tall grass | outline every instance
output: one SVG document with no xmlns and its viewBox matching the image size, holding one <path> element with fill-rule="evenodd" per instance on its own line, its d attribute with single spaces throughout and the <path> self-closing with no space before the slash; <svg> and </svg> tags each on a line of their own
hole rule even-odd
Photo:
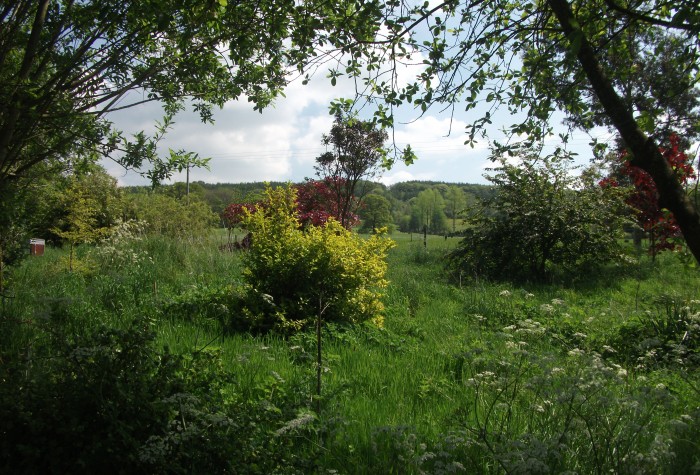
<svg viewBox="0 0 700 475">
<path fill-rule="evenodd" d="M 685 472 L 700 467 L 700 449 L 695 436 L 700 434 L 700 381 L 697 370 L 698 328 L 700 279 L 696 269 L 684 265 L 673 254 L 663 254 L 653 263 L 645 260 L 622 271 L 569 284 L 517 286 L 446 275 L 441 259 L 458 241 L 431 236 L 425 244 L 414 235 L 396 234 L 397 247 L 390 254 L 384 326 L 324 327 L 321 411 L 315 415 L 312 461 L 319 473 L 501 473 L 612 472 L 658 473 Z M 48 248 L 44 257 L 32 257 L 10 271 L 11 298 L 3 300 L 3 313 L 26 322 L 50 321 L 67 336 L 99 325 L 120 326 L 141 315 L 156 322 L 158 345 L 180 354 L 216 351 L 236 379 L 236 392 L 253 395 L 270 386 L 285 391 L 298 407 L 314 408 L 315 339 L 312 332 L 288 337 L 226 333 L 217 315 L 228 310 L 208 305 L 205 298 L 241 281 L 240 255 L 219 251 L 216 238 L 189 244 L 155 237 L 131 243 L 126 248 L 135 253 L 120 264 L 105 265 L 90 248 L 81 248 L 82 271 L 70 273 L 62 263 L 63 251 Z M 28 326 L 17 325 L 1 339 L 4 348 L 38 337 Z M 281 427 L 268 427 L 271 434 Z"/>
</svg>

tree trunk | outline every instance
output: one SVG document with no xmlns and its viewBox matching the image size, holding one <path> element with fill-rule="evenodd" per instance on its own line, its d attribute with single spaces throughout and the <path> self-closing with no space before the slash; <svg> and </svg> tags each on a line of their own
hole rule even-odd
<svg viewBox="0 0 700 475">
<path fill-rule="evenodd" d="M 2 298 L 2 294 L 4 290 L 4 281 L 3 277 L 4 269 L 4 260 L 2 244 L 0 242 L 0 299 Z"/>
<path fill-rule="evenodd" d="M 573 15 L 570 5 L 567 0 L 548 0 L 548 4 L 556 16 L 566 35 L 573 42 L 575 38 L 580 47 L 575 51 L 578 61 L 589 80 L 598 99 L 633 156 L 632 164 L 646 171 L 653 179 L 659 194 L 659 204 L 672 212 L 682 232 L 688 247 L 698 262 L 700 262 L 700 214 L 688 197 L 673 170 L 659 150 L 659 146 L 640 129 L 633 115 L 617 93 L 602 67 L 591 44 L 585 36 Z"/>
</svg>

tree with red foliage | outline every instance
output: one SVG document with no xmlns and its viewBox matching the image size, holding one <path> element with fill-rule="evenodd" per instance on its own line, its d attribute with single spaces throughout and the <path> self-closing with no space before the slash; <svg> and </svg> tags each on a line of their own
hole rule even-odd
<svg viewBox="0 0 700 475">
<path fill-rule="evenodd" d="M 329 135 L 324 134 L 322 142 L 329 150 L 316 158 L 316 173 L 331 194 L 325 195 L 333 209 L 333 215 L 347 230 L 359 221 L 356 214 L 364 197 L 371 189 L 369 182 L 378 175 L 387 162 L 384 144 L 388 138 L 387 132 L 376 127 L 375 123 L 360 120 L 352 113 L 338 111 Z"/>
<path fill-rule="evenodd" d="M 223 212 L 221 216 L 224 223 L 227 228 L 232 229 L 241 222 L 243 216 L 246 209 L 250 212 L 254 211 L 257 206 L 257 203 L 232 203 L 227 206 Z"/>
<path fill-rule="evenodd" d="M 341 207 L 336 197 L 331 177 L 323 180 L 309 180 L 296 186 L 296 213 L 302 227 L 310 225 L 319 226 L 325 225 L 329 218 L 333 218 L 349 229 L 359 223 L 359 217 L 354 213 L 348 211 Z M 246 212 L 251 213 L 262 204 L 258 203 L 233 203 L 227 206 L 221 216 L 225 226 L 229 233 L 229 247 L 235 245 L 231 243 L 231 235 L 234 229 L 242 220 Z M 354 203 L 355 198 L 351 196 Z"/>
<path fill-rule="evenodd" d="M 303 225 L 311 224 L 322 227 L 331 216 L 348 230 L 359 223 L 359 217 L 350 209 L 357 209 L 356 198 L 351 195 L 349 200 L 353 206 L 346 205 L 345 201 L 339 202 L 336 191 L 344 187 L 342 178 L 328 177 L 322 180 L 309 180 L 297 186 L 297 201 L 298 217 Z"/>
<path fill-rule="evenodd" d="M 673 214 L 667 209 L 661 207 L 659 203 L 659 192 L 650 174 L 638 167 L 633 165 L 626 150 L 618 154 L 622 162 L 617 170 L 609 177 L 601 181 L 601 186 L 619 186 L 623 184 L 628 184 L 634 188 L 627 199 L 627 204 L 635 210 L 638 224 L 647 234 L 650 240 L 649 251 L 654 258 L 662 250 L 673 250 L 678 248 L 677 238 L 682 238 L 681 230 Z M 695 172 L 692 166 L 692 160 L 681 150 L 681 140 L 676 134 L 672 134 L 669 139 L 669 147 L 658 147 L 660 151 L 674 172 L 680 184 L 685 186 L 689 179 L 695 178 Z"/>
</svg>

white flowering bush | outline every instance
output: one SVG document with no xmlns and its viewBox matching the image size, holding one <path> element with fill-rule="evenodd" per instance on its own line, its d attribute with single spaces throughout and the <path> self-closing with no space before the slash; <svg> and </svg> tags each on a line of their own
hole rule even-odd
<svg viewBox="0 0 700 475">
<path fill-rule="evenodd" d="M 503 157 L 493 156 L 500 163 L 487 178 L 494 186 L 497 192 L 492 198 L 481 203 L 479 211 L 466 221 L 467 227 L 463 232 L 464 238 L 454 251 L 449 254 L 448 263 L 455 275 L 473 276 L 478 279 L 527 282 L 551 280 L 555 276 L 574 280 L 612 262 L 618 262 L 623 252 L 619 241 L 626 209 L 620 189 L 600 188 L 594 169 L 580 174 L 572 173 L 570 155 L 561 150 L 550 156 L 542 156 L 537 150 L 522 149 L 517 165 Z"/>
<path fill-rule="evenodd" d="M 460 379 L 469 391 L 461 415 L 462 429 L 451 433 L 437 452 L 447 451 L 472 473 L 661 473 L 673 460 L 674 431 L 689 431 L 692 416 L 666 420 L 657 416 L 673 397 L 666 387 L 640 384 L 632 380 L 624 366 L 606 361 L 601 355 L 578 348 L 572 350 L 564 361 L 559 356 L 528 351 L 528 342 L 518 341 L 514 337 L 532 337 L 540 326 L 537 322 L 525 321 L 504 330 L 504 344 L 498 348 L 473 348 L 463 355 Z"/>
<path fill-rule="evenodd" d="M 93 253 L 94 257 L 102 268 L 116 271 L 136 267 L 145 262 L 151 259 L 146 250 L 139 250 L 134 244 L 144 239 L 147 223 L 137 220 L 119 220 L 114 226 L 109 229 L 107 236 L 98 243 Z"/>
</svg>

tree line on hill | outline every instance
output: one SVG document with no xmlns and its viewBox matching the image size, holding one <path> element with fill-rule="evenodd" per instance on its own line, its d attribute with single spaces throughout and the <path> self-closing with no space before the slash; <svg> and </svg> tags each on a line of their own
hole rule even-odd
<svg viewBox="0 0 700 475">
<path fill-rule="evenodd" d="M 368 191 L 358 212 L 361 222 L 361 230 L 371 232 L 373 228 L 386 227 L 405 232 L 422 232 L 425 226 L 430 234 L 454 233 L 463 227 L 462 222 L 467 215 L 467 210 L 481 200 L 487 200 L 494 196 L 495 188 L 491 185 L 482 184 L 450 183 L 435 181 L 406 181 L 387 186 L 379 182 L 369 182 L 362 184 Z M 221 215 L 229 204 L 252 203 L 259 200 L 264 192 L 266 183 L 273 187 L 284 186 L 284 182 L 210 183 L 198 181 L 190 183 L 190 198 L 206 203 L 216 215 Z M 186 197 L 187 188 L 185 183 L 178 182 L 171 185 L 161 185 L 156 192 L 179 199 Z M 148 193 L 152 188 L 148 186 L 124 187 L 126 194 Z"/>
</svg>

